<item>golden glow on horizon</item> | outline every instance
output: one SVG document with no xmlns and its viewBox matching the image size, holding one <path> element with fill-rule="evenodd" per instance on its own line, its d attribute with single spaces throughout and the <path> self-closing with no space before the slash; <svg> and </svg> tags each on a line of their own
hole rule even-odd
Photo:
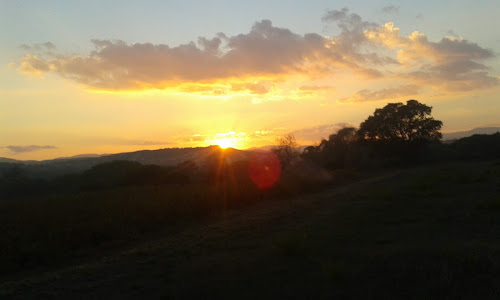
<svg viewBox="0 0 500 300">
<path fill-rule="evenodd" d="M 152 83 L 136 82 L 128 86 L 112 88 L 81 85 L 86 91 L 92 94 L 117 95 L 128 97 L 143 96 L 186 96 L 195 97 L 199 99 L 214 98 L 221 100 L 230 100 L 236 97 L 256 97 L 260 99 L 259 103 L 266 100 L 271 100 L 277 96 L 281 99 L 284 93 L 286 94 L 296 89 L 295 83 L 290 86 L 287 82 L 298 76 L 290 72 L 290 74 L 277 74 L 269 75 L 232 77 L 195 82 L 183 81 L 169 81 Z"/>
<path fill-rule="evenodd" d="M 217 145 L 224 149 L 229 147 L 234 148 L 244 148 L 247 140 L 249 138 L 245 132 L 239 132 L 237 133 L 233 131 L 230 131 L 225 133 L 218 133 L 212 138 L 207 138 L 204 142 L 208 145 Z"/>
<path fill-rule="evenodd" d="M 231 138 L 220 138 L 222 139 L 214 140 L 213 141 L 214 143 L 218 145 L 223 149 L 225 149 L 229 147 L 233 148 L 237 145 L 235 145 L 235 141 Z"/>
</svg>

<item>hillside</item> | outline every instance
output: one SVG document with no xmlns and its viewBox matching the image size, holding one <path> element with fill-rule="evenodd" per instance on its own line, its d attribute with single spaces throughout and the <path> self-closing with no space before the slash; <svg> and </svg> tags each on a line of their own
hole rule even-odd
<svg viewBox="0 0 500 300">
<path fill-rule="evenodd" d="M 226 149 L 222 149 L 217 146 L 208 146 L 210 147 L 186 148 L 170 148 L 154 150 L 144 150 L 132 152 L 113 154 L 94 157 L 81 157 L 63 158 L 40 161 L 20 161 L 3 158 L 0 159 L 0 174 L 2 169 L 11 168 L 13 163 L 20 164 L 20 169 L 32 177 L 37 177 L 50 178 L 71 173 L 78 173 L 86 170 L 98 164 L 118 160 L 134 161 L 146 165 L 174 166 L 185 161 L 190 160 L 198 164 L 203 164 L 207 158 L 223 151 L 225 159 L 229 162 L 232 162 L 245 159 L 252 151 L 244 151 L 230 148 Z"/>
<path fill-rule="evenodd" d="M 477 134 L 493 134 L 497 132 L 500 132 L 500 127 L 483 127 L 481 128 L 477 128 L 467 131 L 455 132 L 447 133 L 443 133 L 443 140 L 445 141 L 449 141 L 456 140 L 462 138 L 471 136 Z"/>
<path fill-rule="evenodd" d="M 106 298 L 123 299 L 148 298 L 182 299 L 195 298 L 228 299 L 307 299 L 427 299 L 431 298 L 470 299 L 497 299 L 500 292 L 500 214 L 500 165 L 498 160 L 478 163 L 452 163 L 380 173 L 373 177 L 343 186 L 332 187 L 321 192 L 277 199 L 268 198 L 243 209 L 233 209 L 189 225 L 173 224 L 137 235 L 131 235 L 125 246 L 101 245 L 98 250 L 86 252 L 87 259 L 73 264 L 5 277 L 0 287 L 1 299 L 79 298 L 86 299 Z M 138 194 L 149 195 L 154 194 L 127 189 L 125 194 L 119 191 L 109 192 L 99 201 L 105 210 L 107 198 L 116 192 L 124 198 L 121 202 L 131 202 Z"/>
<path fill-rule="evenodd" d="M 19 163 L 22 161 L 20 161 L 13 159 L 8 158 L 0 157 L 0 163 Z"/>
</svg>

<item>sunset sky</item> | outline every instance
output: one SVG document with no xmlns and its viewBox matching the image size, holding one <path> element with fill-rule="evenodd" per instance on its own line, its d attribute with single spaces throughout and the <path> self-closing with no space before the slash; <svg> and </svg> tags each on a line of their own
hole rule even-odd
<svg viewBox="0 0 500 300">
<path fill-rule="evenodd" d="M 433 116 L 444 123 L 443 132 L 461 131 L 483 126 L 500 126 L 500 4 L 499 0 L 409 1 L 229 1 L 225 0 L 149 1 L 0 1 L 0 156 L 18 159 L 45 159 L 89 153 L 108 153 L 176 147 L 193 147 L 220 144 L 242 149 L 272 144 L 277 136 L 293 132 L 301 144 L 311 144 L 332 133 L 345 123 L 357 126 L 377 108 L 389 103 L 415 99 L 433 107 Z"/>
</svg>

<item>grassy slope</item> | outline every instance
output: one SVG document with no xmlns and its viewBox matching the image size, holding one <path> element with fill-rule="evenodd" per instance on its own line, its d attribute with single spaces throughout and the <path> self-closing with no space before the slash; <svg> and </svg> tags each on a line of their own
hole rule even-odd
<svg viewBox="0 0 500 300">
<path fill-rule="evenodd" d="M 391 298 L 408 299 L 435 298 L 498 299 L 500 295 L 500 174 L 500 162 L 451 164 L 405 170 L 322 192 L 278 200 L 267 200 L 243 209 L 230 211 L 221 216 L 203 221 L 179 232 L 160 232 L 119 253 L 112 253 L 103 258 L 44 272 L 34 272 L 6 278 L 0 289 L 0 298 L 71 298 L 77 295 L 82 298 L 186 298 L 190 297 L 257 298 L 329 298 L 336 296 L 343 298 Z"/>
</svg>

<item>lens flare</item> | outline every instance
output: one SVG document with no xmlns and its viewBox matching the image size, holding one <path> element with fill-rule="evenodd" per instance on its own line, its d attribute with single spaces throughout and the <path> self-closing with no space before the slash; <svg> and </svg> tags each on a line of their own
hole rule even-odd
<svg viewBox="0 0 500 300">
<path fill-rule="evenodd" d="M 260 153 L 255 153 L 251 158 L 249 162 L 249 175 L 251 179 L 259 188 L 263 189 L 268 188 L 272 186 L 277 182 L 280 177 L 281 172 L 281 168 L 279 159 L 274 152 L 262 152 Z"/>
</svg>

